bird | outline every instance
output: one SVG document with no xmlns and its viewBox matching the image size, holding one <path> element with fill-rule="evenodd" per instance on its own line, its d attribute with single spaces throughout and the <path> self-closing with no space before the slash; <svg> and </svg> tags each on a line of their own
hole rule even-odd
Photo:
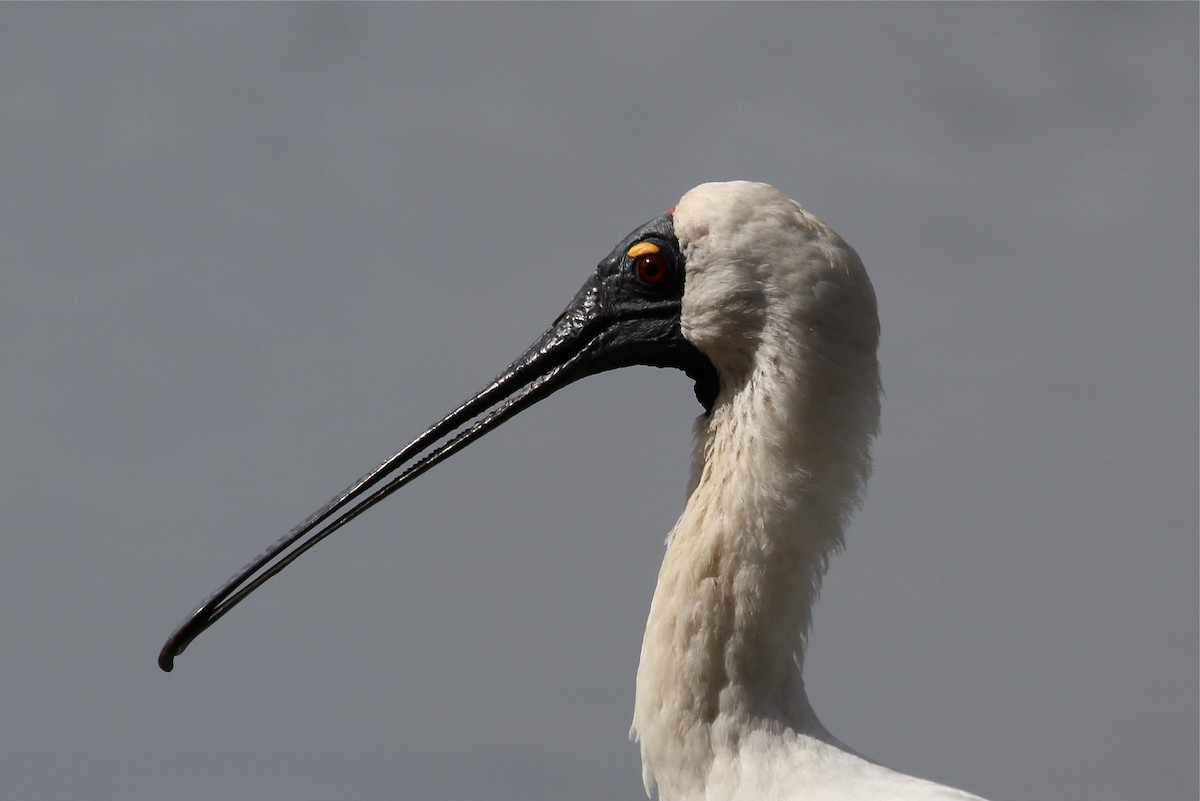
<svg viewBox="0 0 1200 801">
<path fill-rule="evenodd" d="M 584 376 L 637 364 L 680 369 L 692 380 L 702 411 L 694 423 L 695 441 L 683 512 L 669 534 L 647 621 L 637 674 L 631 735 L 640 749 L 645 790 L 664 801 L 981 801 L 976 795 L 897 772 L 868 759 L 836 739 L 818 719 L 808 699 L 803 670 L 812 610 L 830 558 L 838 550 L 871 471 L 871 447 L 879 428 L 881 388 L 877 351 L 880 331 L 875 292 L 857 251 L 804 207 L 767 183 L 707 182 L 685 192 L 672 209 L 630 232 L 603 260 L 548 330 L 483 389 L 273 544 L 203 602 L 169 637 L 158 658 L 163 671 L 203 631 L 307 550 L 409 481 L 529 406 Z"/>
</svg>

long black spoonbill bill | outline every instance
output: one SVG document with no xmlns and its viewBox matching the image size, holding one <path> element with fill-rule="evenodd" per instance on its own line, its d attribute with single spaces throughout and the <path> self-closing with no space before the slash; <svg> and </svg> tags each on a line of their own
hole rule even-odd
<svg viewBox="0 0 1200 801">
<path fill-rule="evenodd" d="M 892 771 L 861 757 L 834 738 L 818 720 L 807 698 L 802 671 L 811 612 L 827 561 L 838 547 L 870 472 L 870 449 L 879 421 L 878 319 L 873 288 L 856 252 L 819 219 L 769 185 L 748 182 L 706 183 L 686 193 L 671 211 L 632 231 L 600 264 L 552 327 L 489 385 L 270 547 L 206 600 L 165 643 L 158 662 L 165 672 L 195 637 L 310 547 L 409 481 L 529 406 L 584 376 L 636 364 L 681 368 L 693 381 L 701 407 L 685 507 L 668 540 L 649 614 L 637 676 L 632 735 L 640 744 L 644 783 L 664 801 L 897 801 L 978 799 L 964 792 Z"/>
</svg>

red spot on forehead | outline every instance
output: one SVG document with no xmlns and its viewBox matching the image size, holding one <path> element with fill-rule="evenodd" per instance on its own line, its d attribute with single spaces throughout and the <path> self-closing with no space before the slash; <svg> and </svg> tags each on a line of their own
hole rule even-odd
<svg viewBox="0 0 1200 801">
<path fill-rule="evenodd" d="M 675 212 L 675 207 L 671 207 L 671 208 L 667 210 L 664 214 L 667 216 L 672 216 Z"/>
</svg>

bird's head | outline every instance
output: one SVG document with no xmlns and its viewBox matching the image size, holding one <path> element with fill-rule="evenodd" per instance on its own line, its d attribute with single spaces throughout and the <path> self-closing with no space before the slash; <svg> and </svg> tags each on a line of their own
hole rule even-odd
<svg viewBox="0 0 1200 801">
<path fill-rule="evenodd" d="M 569 305 L 546 332 L 492 382 L 371 473 L 360 479 L 265 551 L 205 601 L 169 638 L 158 659 L 165 671 L 193 639 L 273 575 L 325 537 L 409 481 L 527 407 L 582 377 L 637 364 L 683 369 L 695 382 L 696 396 L 707 412 L 757 367 L 812 352 L 819 358 L 833 358 L 827 348 L 859 348 L 873 357 L 878 330 L 873 292 L 856 254 L 840 238 L 793 201 L 763 183 L 707 183 L 687 192 L 672 210 L 629 233 L 599 265 Z"/>
</svg>

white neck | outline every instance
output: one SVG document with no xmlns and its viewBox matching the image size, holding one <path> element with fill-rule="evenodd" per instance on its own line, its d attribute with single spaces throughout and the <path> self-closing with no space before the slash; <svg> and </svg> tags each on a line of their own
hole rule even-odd
<svg viewBox="0 0 1200 801">
<path fill-rule="evenodd" d="M 811 612 L 829 556 L 841 546 L 844 523 L 854 508 L 869 471 L 868 447 L 878 424 L 878 374 L 873 347 L 839 355 L 837 359 L 815 357 L 830 342 L 778 343 L 762 348 L 754 367 L 740 376 L 723 369 L 721 393 L 711 415 L 699 420 L 687 507 L 670 535 L 648 621 L 638 671 L 633 733 L 640 743 L 647 790 L 657 785 L 661 799 L 700 797 L 715 765 L 757 732 L 785 733 L 839 746 L 815 717 L 805 694 L 802 670 Z"/>
</svg>

